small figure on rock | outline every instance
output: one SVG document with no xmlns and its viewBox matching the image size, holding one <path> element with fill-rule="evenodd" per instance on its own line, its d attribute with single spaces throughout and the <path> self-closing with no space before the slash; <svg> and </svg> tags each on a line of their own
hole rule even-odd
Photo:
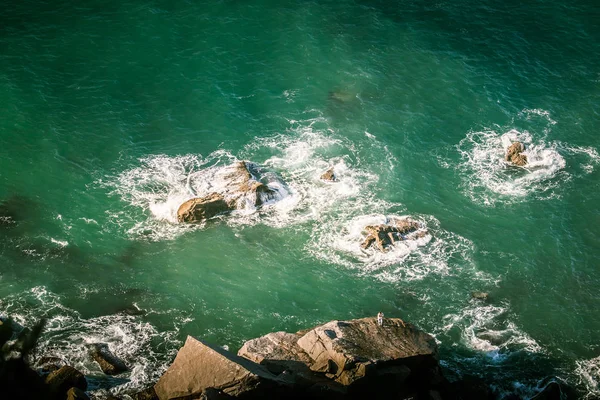
<svg viewBox="0 0 600 400">
<path fill-rule="evenodd" d="M 377 315 L 377 322 L 379 326 L 382 326 L 383 324 L 383 320 L 384 314 L 381 312 L 380 311 Z"/>
</svg>

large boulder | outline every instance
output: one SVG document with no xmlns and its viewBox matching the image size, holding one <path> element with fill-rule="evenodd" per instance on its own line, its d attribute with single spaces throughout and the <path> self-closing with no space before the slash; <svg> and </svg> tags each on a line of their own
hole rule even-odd
<svg viewBox="0 0 600 400">
<path fill-rule="evenodd" d="M 394 244 L 397 241 L 401 241 L 407 239 L 407 235 L 418 231 L 421 227 L 419 223 L 409 218 L 398 219 L 394 218 L 385 224 L 369 225 L 362 229 L 366 232 L 366 237 L 361 246 L 364 250 L 374 245 L 382 252 L 385 252 L 387 247 Z M 426 233 L 426 231 L 421 232 Z"/>
<path fill-rule="evenodd" d="M 514 164 L 518 166 L 523 166 L 527 164 L 527 159 L 526 155 L 522 154 L 525 150 L 523 143 L 517 141 L 513 143 L 509 146 L 505 155 L 505 160 Z"/>
<path fill-rule="evenodd" d="M 80 372 L 71 366 L 65 365 L 59 369 L 50 373 L 46 378 L 45 382 L 49 387 L 52 393 L 58 398 L 65 397 L 68 390 L 73 387 L 77 388 L 83 391 L 87 390 L 87 382 L 85 376 Z"/>
<path fill-rule="evenodd" d="M 159 399 L 163 400 L 181 398 L 198 398 L 211 388 L 217 393 L 235 397 L 242 396 L 258 398 L 269 393 L 272 399 L 277 392 L 281 382 L 264 367 L 244 358 L 231 353 L 221 348 L 209 345 L 192 337 L 188 336 L 184 346 L 179 351 L 173 363 L 161 377 L 154 388 Z"/>
<path fill-rule="evenodd" d="M 217 193 L 212 193 L 207 196 L 200 198 L 194 198 L 186 201 L 180 206 L 177 212 L 177 217 L 179 222 L 201 222 L 220 214 L 228 212 L 232 210 L 231 205 L 227 202 L 225 200 L 223 196 Z"/>
<path fill-rule="evenodd" d="M 259 174 L 257 165 L 244 161 L 239 161 L 221 168 L 212 177 L 215 181 L 215 185 L 210 184 L 214 192 L 202 197 L 193 198 L 181 204 L 177 212 L 178 222 L 201 222 L 217 215 L 227 213 L 237 209 L 243 209 L 249 204 L 255 207 L 259 207 L 279 196 L 278 192 L 257 179 Z"/>
<path fill-rule="evenodd" d="M 115 375 L 119 374 L 128 370 L 128 368 L 124 362 L 113 354 L 109 349 L 107 344 L 102 343 L 92 344 L 90 353 L 92 357 L 99 365 L 104 373 L 108 375 Z"/>
<path fill-rule="evenodd" d="M 297 344 L 313 361 L 310 367 L 312 370 L 326 373 L 334 380 L 344 385 L 349 385 L 366 377 L 381 377 L 387 374 L 395 380 L 404 379 L 410 374 L 411 370 L 422 370 L 437 366 L 437 346 L 433 337 L 421 331 L 411 324 L 398 319 L 385 319 L 384 325 L 379 326 L 375 318 L 365 318 L 349 321 L 333 321 L 315 328 L 299 339 Z"/>
</svg>

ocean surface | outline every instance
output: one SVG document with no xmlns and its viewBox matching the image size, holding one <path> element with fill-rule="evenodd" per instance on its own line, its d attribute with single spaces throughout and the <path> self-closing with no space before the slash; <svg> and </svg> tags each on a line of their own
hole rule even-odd
<svg viewBox="0 0 600 400">
<path fill-rule="evenodd" d="M 244 341 L 273 331 L 296 331 L 331 320 L 373 316 L 380 312 L 412 322 L 438 339 L 443 367 L 451 379 L 470 374 L 494 383 L 499 394 L 513 392 L 527 398 L 552 380 L 573 384 L 587 400 L 600 397 L 600 8 L 597 1 L 251 1 L 0 1 L 0 313 L 27 327 L 44 316 L 48 321 L 33 363 L 43 356 L 57 356 L 88 374 L 91 392 L 98 397 L 140 389 L 159 378 L 189 334 L 236 351 Z M 215 172 L 237 160 L 250 160 L 282 182 L 280 198 L 259 209 L 251 207 L 193 226 L 177 224 L 176 211 L 181 203 L 214 185 Z M 385 253 L 360 248 L 363 226 L 406 214 L 421 222 L 430 232 L 426 237 L 398 244 Z M 103 341 L 132 367 L 130 373 L 108 378 L 86 354 L 86 345 Z M 503 162 L 506 147 L 515 139 L 525 143 L 529 164 L 522 169 Z M 339 182 L 325 183 L 318 177 L 332 166 Z M 487 302 L 470 298 L 475 290 L 490 293 Z"/>
</svg>

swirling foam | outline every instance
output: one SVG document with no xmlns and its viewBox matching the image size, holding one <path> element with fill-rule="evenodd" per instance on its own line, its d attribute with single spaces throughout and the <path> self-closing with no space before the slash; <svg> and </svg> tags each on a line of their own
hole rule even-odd
<svg viewBox="0 0 600 400">
<path fill-rule="evenodd" d="M 594 166 L 600 162 L 600 157 L 595 149 L 569 146 L 559 142 L 550 142 L 543 137 L 539 138 L 526 130 L 512 129 L 502 134 L 494 130 L 471 132 L 457 145 L 462 161 L 457 167 L 463 181 L 462 185 L 465 192 L 473 201 L 493 206 L 497 201 L 509 202 L 519 201 L 528 196 L 534 196 L 539 199 L 546 199 L 560 196 L 558 188 L 578 174 L 577 168 L 586 173 L 593 171 Z M 525 144 L 525 153 L 529 163 L 523 167 L 516 167 L 504 161 L 506 150 L 514 140 Z M 583 162 L 574 158 L 572 167 L 566 170 L 567 162 L 564 157 L 570 157 L 576 155 L 587 155 L 588 159 Z M 538 109 L 537 115 L 545 115 Z"/>
<path fill-rule="evenodd" d="M 578 383 L 584 387 L 585 387 L 587 392 L 583 399 L 595 399 L 600 397 L 600 356 L 592 359 L 577 361 L 576 366 L 575 373 L 578 378 Z"/>
<path fill-rule="evenodd" d="M 34 352 L 30 357 L 34 367 L 41 366 L 42 357 L 52 357 L 76 368 L 88 376 L 89 392 L 110 390 L 112 394 L 135 392 L 156 381 L 161 375 L 181 344 L 176 338 L 177 333 L 182 325 L 189 320 L 175 320 L 174 330 L 161 333 L 153 326 L 139 317 L 123 314 L 107 315 L 88 319 L 82 318 L 78 312 L 63 305 L 59 296 L 50 292 L 44 287 L 38 286 L 24 292 L 0 299 L 0 313 L 9 316 L 21 326 L 32 327 L 42 315 L 48 320 Z M 114 378 L 104 376 L 98 365 L 88 357 L 90 343 L 107 343 L 111 351 L 131 367 L 131 371 Z M 96 376 L 104 377 L 97 380 Z"/>
<path fill-rule="evenodd" d="M 218 169 L 239 159 L 253 160 L 282 178 L 285 183 L 285 196 L 269 206 L 234 213 L 221 220 L 235 229 L 257 224 L 297 229 L 311 238 L 306 245 L 306 252 L 329 262 L 358 269 L 366 273 L 376 273 L 380 279 L 419 279 L 434 271 L 445 273 L 449 269 L 447 260 L 458 253 L 462 254 L 470 252 L 471 244 L 464 239 L 440 229 L 438 221 L 429 216 L 418 216 L 419 220 L 434 232 L 432 236 L 400 243 L 385 254 L 373 251 L 359 252 L 358 239 L 361 226 L 379 218 L 376 214 L 389 215 L 402 209 L 401 205 L 382 201 L 375 196 L 380 177 L 379 171 L 393 170 L 396 160 L 386 147 L 368 132 L 357 143 L 335 133 L 327 120 L 318 115 L 301 121 L 291 119 L 289 128 L 285 132 L 266 137 L 257 138 L 242 149 L 237 156 L 222 149 L 206 157 L 191 155 L 175 157 L 153 156 L 139 160 L 141 165 L 121 173 L 113 182 L 114 190 L 123 200 L 144 211 L 145 215 L 135 215 L 118 212 L 113 214 L 115 221 L 128 221 L 134 226 L 127 228 L 131 235 L 144 235 L 154 240 L 172 239 L 189 230 L 203 227 L 175 223 L 175 213 L 179 205 L 194 194 L 207 192 L 206 183 L 215 179 Z M 335 183 L 322 181 L 319 176 L 332 167 L 337 178 Z M 366 169 L 361 165 L 369 165 L 371 169 Z"/>
</svg>

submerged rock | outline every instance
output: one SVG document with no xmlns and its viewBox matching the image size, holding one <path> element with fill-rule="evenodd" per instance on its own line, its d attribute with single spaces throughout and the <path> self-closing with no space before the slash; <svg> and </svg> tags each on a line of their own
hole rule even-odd
<svg viewBox="0 0 600 400">
<path fill-rule="evenodd" d="M 128 370 L 128 368 L 123 361 L 118 358 L 108 349 L 108 345 L 103 343 L 98 344 L 92 344 L 91 354 L 92 358 L 99 364 L 103 372 L 108 375 L 115 375 L 119 374 Z"/>
<path fill-rule="evenodd" d="M 471 297 L 478 300 L 482 300 L 483 301 L 488 299 L 489 295 L 487 292 L 484 292 L 476 291 L 471 293 Z"/>
<path fill-rule="evenodd" d="M 389 224 L 369 225 L 363 228 L 367 235 L 361 246 L 364 249 L 370 248 L 374 243 L 380 251 L 385 252 L 387 247 L 394 244 L 395 242 L 404 240 L 407 234 L 415 232 L 421 228 L 419 223 L 408 218 L 403 219 L 392 219 Z"/>
<path fill-rule="evenodd" d="M 505 160 L 514 164 L 518 166 L 523 166 L 527 164 L 527 159 L 526 155 L 522 154 L 525 150 L 523 143 L 519 142 L 513 142 L 508 148 L 505 156 Z"/>
</svg>

